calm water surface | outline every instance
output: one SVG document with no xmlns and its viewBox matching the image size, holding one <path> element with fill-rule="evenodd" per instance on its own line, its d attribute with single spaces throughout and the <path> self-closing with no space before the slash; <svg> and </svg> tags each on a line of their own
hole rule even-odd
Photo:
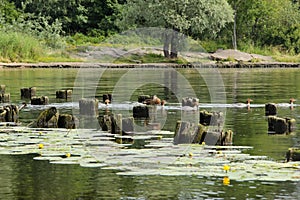
<svg viewBox="0 0 300 200">
<path fill-rule="evenodd" d="M 226 112 L 225 129 L 232 129 L 234 133 L 234 145 L 243 145 L 252 146 L 255 148 L 247 153 L 255 155 L 265 155 L 280 162 L 284 161 L 287 148 L 298 145 L 299 129 L 288 135 L 267 135 L 267 124 L 264 114 L 264 103 L 272 102 L 280 104 L 278 111 L 279 116 L 295 118 L 298 124 L 300 120 L 300 107 L 296 106 L 292 110 L 287 103 L 291 97 L 298 99 L 300 95 L 300 82 L 297 77 L 300 77 L 300 70 L 296 69 L 221 69 L 220 73 L 224 84 L 224 92 L 220 86 L 220 82 L 212 82 L 211 87 L 225 97 L 225 104 L 211 101 L 212 96 L 207 85 L 207 80 L 215 79 L 215 74 L 205 70 L 200 73 L 194 69 L 164 70 L 152 69 L 142 69 L 131 72 L 126 69 L 89 70 L 69 69 L 6 69 L 0 71 L 0 84 L 6 85 L 6 92 L 11 93 L 11 102 L 17 104 L 28 101 L 20 98 L 20 87 L 37 87 L 37 95 L 50 97 L 50 106 L 57 106 L 60 112 L 70 113 L 78 111 L 77 97 L 96 97 L 101 100 L 102 94 L 113 93 L 116 103 L 107 107 L 112 112 L 122 112 L 130 114 L 133 103 L 137 100 L 138 95 L 145 94 L 156 95 L 163 99 L 167 99 L 168 103 L 165 107 L 166 119 L 163 129 L 174 131 L 176 121 L 183 116 L 176 96 L 184 95 L 192 89 L 194 93 L 200 100 L 200 109 L 213 110 L 221 110 Z M 216 198 L 233 199 L 299 199 L 300 194 L 298 191 L 300 186 L 298 182 L 263 182 L 255 181 L 245 182 L 231 181 L 230 186 L 224 186 L 221 179 L 213 177 L 207 178 L 194 176 L 190 177 L 140 176 L 119 176 L 113 171 L 69 165 L 56 165 L 43 161 L 33 161 L 34 155 L 19 156 L 5 155 L 0 155 L 0 199 L 102 199 L 106 198 L 117 199 L 212 199 Z M 20 121 L 25 125 L 37 117 L 43 106 L 30 106 L 20 113 Z M 71 100 L 63 101 L 55 99 L 55 91 L 62 89 L 73 89 L 79 94 Z M 242 103 L 248 98 L 254 99 L 250 111 Z M 107 109 L 104 105 L 99 104 L 100 113 Z M 159 117 L 153 121 L 160 121 Z"/>
</svg>

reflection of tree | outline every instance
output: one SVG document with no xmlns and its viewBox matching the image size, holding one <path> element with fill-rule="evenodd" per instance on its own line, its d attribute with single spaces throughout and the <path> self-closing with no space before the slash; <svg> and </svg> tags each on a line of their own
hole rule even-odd
<svg viewBox="0 0 300 200">
<path fill-rule="evenodd" d="M 173 70 L 165 70 L 164 75 L 164 93 L 166 100 L 171 99 L 172 99 L 173 94 L 176 94 L 178 89 L 178 85 L 177 71 Z"/>
</svg>

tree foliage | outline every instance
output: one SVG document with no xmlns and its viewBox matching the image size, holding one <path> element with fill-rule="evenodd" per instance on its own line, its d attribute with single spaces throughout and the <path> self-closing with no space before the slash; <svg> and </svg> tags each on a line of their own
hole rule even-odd
<svg viewBox="0 0 300 200">
<path fill-rule="evenodd" d="M 118 12 L 118 8 L 114 5 L 118 5 L 118 3 L 122 3 L 122 1 L 118 2 L 117 0 L 67 0 L 29 0 L 25 1 L 21 0 L 12 0 L 18 8 L 23 9 L 27 13 L 32 13 L 38 16 L 47 17 L 50 23 L 54 22 L 58 19 L 62 24 L 63 30 L 68 34 L 73 34 L 78 32 L 86 34 L 95 34 L 99 32 L 104 35 L 112 32 L 116 32 L 117 29 L 113 21 Z"/>
<path fill-rule="evenodd" d="M 266 45 L 280 46 L 290 52 L 299 53 L 299 48 L 300 44 L 299 37 L 300 17 L 300 13 L 298 7 L 294 5 L 298 2 L 294 1 L 288 0 L 249 0 L 245 1 L 241 0 L 227 0 L 235 9 L 236 14 L 237 32 L 237 38 L 240 42 L 244 43 L 248 43 L 250 42 L 258 46 L 268 46 Z"/>
<path fill-rule="evenodd" d="M 174 30 L 173 34 L 166 33 L 165 43 L 164 48 L 165 56 L 177 57 L 177 49 L 178 33 L 181 33 L 192 36 L 197 37 L 204 32 L 208 32 L 213 35 L 216 35 L 225 24 L 233 20 L 233 12 L 231 8 L 225 0 L 178 0 L 174 1 L 164 0 L 127 0 L 127 4 L 124 4 L 122 12 L 122 19 L 118 22 L 119 26 L 123 28 L 138 27 L 159 27 Z M 169 55 L 169 45 L 171 49 L 171 53 Z"/>
<path fill-rule="evenodd" d="M 160 27 L 174 32 L 164 32 L 165 42 L 164 48 L 166 57 L 176 57 L 181 34 L 187 35 L 197 39 L 208 41 L 217 41 L 230 47 L 235 47 L 240 48 L 249 44 L 258 47 L 271 46 L 275 46 L 280 49 L 291 54 L 296 54 L 300 53 L 300 0 L 177 0 L 175 1 L 165 0 L 64 0 L 0 0 L 0 30 L 23 32 L 42 39 L 44 43 L 53 47 L 57 47 L 62 45 L 62 36 L 75 34 L 91 36 L 95 37 L 99 40 L 112 34 L 135 27 Z"/>
</svg>

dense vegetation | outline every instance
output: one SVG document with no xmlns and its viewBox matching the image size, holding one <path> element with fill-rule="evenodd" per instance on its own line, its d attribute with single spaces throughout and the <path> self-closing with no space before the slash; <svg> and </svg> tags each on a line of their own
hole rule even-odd
<svg viewBox="0 0 300 200">
<path fill-rule="evenodd" d="M 72 0 L 68 1 L 62 0 L 0 0 L 0 61 L 39 61 L 51 60 L 52 54 L 65 56 L 66 48 L 72 46 L 98 44 L 110 36 L 120 33 L 125 30 L 140 27 L 159 27 L 174 30 L 196 40 L 208 51 L 214 51 L 219 48 L 234 48 L 255 53 L 270 54 L 286 54 L 290 56 L 300 55 L 300 0 L 294 0 L 178 0 L 174 1 L 162 0 Z M 164 39 L 165 57 L 177 57 L 177 42 L 178 35 L 170 35 L 166 33 Z"/>
</svg>

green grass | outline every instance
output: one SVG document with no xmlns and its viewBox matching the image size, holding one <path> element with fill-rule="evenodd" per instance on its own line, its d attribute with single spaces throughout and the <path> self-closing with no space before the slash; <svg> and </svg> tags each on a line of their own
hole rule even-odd
<svg viewBox="0 0 300 200">
<path fill-rule="evenodd" d="M 5 62 L 31 62 L 39 59 L 40 56 L 43 55 L 44 51 L 44 47 L 40 44 L 38 40 L 31 36 L 14 32 L 6 33 L 8 32 L 0 32 L 0 61 Z"/>
<path fill-rule="evenodd" d="M 279 62 L 287 62 L 296 63 L 300 63 L 300 54 L 294 56 L 286 55 L 277 55 L 273 56 L 274 59 Z"/>
</svg>

